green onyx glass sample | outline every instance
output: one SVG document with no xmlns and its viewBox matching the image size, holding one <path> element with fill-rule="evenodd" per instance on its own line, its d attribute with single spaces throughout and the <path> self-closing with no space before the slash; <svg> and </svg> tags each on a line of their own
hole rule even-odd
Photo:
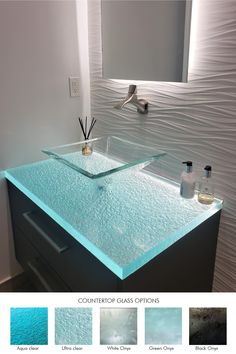
<svg viewBox="0 0 236 354">
<path fill-rule="evenodd" d="M 222 208 L 222 201 L 216 199 L 211 205 L 200 204 L 196 198 L 190 199 L 185 199 L 180 196 L 179 185 L 168 180 L 136 169 L 128 169 L 122 172 L 94 180 L 87 177 L 73 169 L 52 159 L 22 166 L 5 171 L 6 178 L 9 180 L 88 250 L 122 280 L 137 270 Z M 102 154 L 97 153 L 97 163 L 103 170 L 104 158 Z"/>
<path fill-rule="evenodd" d="M 145 308 L 145 344 L 153 344 L 158 345 L 164 344 L 168 345 L 172 344 L 173 345 L 182 344 L 182 308 Z"/>
<path fill-rule="evenodd" d="M 149 147 L 138 144 L 113 136 L 105 137 L 96 138 L 72 144 L 64 145 L 48 149 L 44 149 L 43 152 L 70 167 L 89 178 L 96 179 L 137 166 L 141 169 L 156 160 L 165 155 L 166 153 Z M 82 152 L 83 148 L 87 145 L 92 148 L 92 153 L 85 157 Z"/>
</svg>

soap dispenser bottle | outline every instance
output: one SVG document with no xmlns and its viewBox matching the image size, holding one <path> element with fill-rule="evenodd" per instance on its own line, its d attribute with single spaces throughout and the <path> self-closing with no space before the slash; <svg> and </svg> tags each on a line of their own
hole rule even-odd
<svg viewBox="0 0 236 354">
<path fill-rule="evenodd" d="M 183 164 L 186 164 L 186 171 L 183 171 L 181 175 L 180 195 L 184 198 L 190 199 L 194 197 L 195 191 L 196 180 L 194 172 L 192 170 L 192 161 L 185 161 L 187 162 L 183 162 Z"/>
<path fill-rule="evenodd" d="M 203 204 L 211 204 L 214 200 L 214 190 L 212 182 L 211 174 L 212 170 L 211 166 L 207 165 L 204 169 L 204 175 L 202 178 L 199 186 L 198 201 Z"/>
</svg>

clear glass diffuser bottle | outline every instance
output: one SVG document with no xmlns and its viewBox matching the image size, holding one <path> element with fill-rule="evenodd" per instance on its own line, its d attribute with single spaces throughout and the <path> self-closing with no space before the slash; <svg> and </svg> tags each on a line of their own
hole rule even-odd
<svg viewBox="0 0 236 354">
<path fill-rule="evenodd" d="M 212 170 L 211 166 L 207 165 L 204 169 L 204 175 L 201 180 L 199 188 L 198 201 L 203 204 L 211 204 L 214 200 L 214 190 L 212 182 L 211 174 Z"/>
<path fill-rule="evenodd" d="M 84 156 L 88 156 L 92 154 L 93 150 L 92 148 L 92 144 L 87 142 L 85 142 L 82 147 L 82 153 Z"/>
</svg>

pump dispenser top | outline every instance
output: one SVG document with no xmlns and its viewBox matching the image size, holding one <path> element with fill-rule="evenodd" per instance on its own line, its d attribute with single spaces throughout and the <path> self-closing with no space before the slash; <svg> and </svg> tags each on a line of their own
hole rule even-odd
<svg viewBox="0 0 236 354">
<path fill-rule="evenodd" d="M 182 162 L 182 164 L 186 164 L 187 168 L 186 171 L 187 173 L 191 173 L 192 171 L 192 161 L 184 161 L 186 162 Z"/>
<path fill-rule="evenodd" d="M 205 176 L 207 177 L 211 177 L 211 175 L 212 167 L 210 165 L 206 165 L 208 166 L 205 166 L 204 171 L 205 169 Z"/>
<path fill-rule="evenodd" d="M 195 175 L 193 171 L 192 161 L 184 161 L 183 164 L 186 164 L 186 171 L 183 171 L 181 175 L 181 182 L 180 191 L 180 195 L 184 198 L 190 199 L 194 197 L 195 191 L 196 180 Z"/>
</svg>

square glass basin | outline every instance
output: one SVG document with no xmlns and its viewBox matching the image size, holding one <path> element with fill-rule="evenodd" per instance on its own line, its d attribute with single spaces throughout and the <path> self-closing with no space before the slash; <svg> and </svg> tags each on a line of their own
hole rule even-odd
<svg viewBox="0 0 236 354">
<path fill-rule="evenodd" d="M 140 169 L 148 165 L 153 161 L 158 159 L 166 154 L 164 151 L 159 150 L 125 140 L 121 138 L 113 136 L 101 137 L 75 143 L 66 145 L 59 146 L 48 149 L 44 149 L 43 152 L 55 159 L 63 163 L 89 178 L 96 179 L 136 166 Z M 85 145 L 86 144 L 92 147 L 92 154 L 87 156 L 82 154 L 82 149 Z"/>
</svg>

